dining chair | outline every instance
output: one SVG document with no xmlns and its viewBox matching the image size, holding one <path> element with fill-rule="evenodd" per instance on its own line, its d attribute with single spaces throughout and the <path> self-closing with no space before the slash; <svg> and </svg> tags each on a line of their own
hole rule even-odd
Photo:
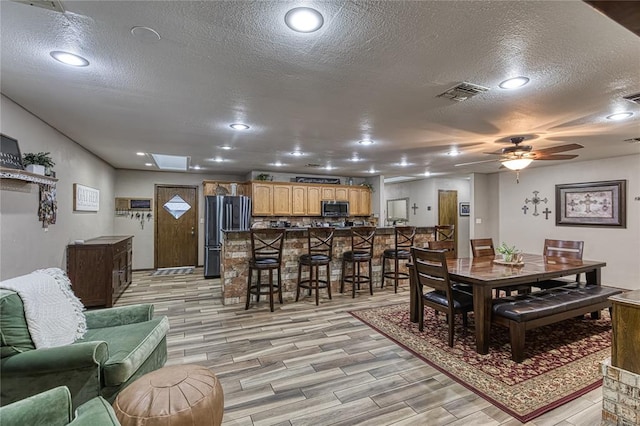
<svg viewBox="0 0 640 426">
<path fill-rule="evenodd" d="M 432 250 L 444 250 L 446 258 L 456 258 L 455 246 L 455 242 L 452 240 L 440 240 L 436 241 L 428 241 L 428 248 Z"/>
<path fill-rule="evenodd" d="M 472 254 L 473 258 L 495 256 L 495 249 L 492 238 L 482 238 L 478 239 L 470 239 Z M 493 289 L 495 290 L 495 297 L 499 297 L 501 291 L 505 292 L 506 296 L 510 296 L 512 292 L 521 293 L 529 293 L 531 290 L 531 286 L 527 285 L 521 285 L 517 286 L 513 286 Z"/>
<path fill-rule="evenodd" d="M 375 233 L 377 228 L 370 226 L 351 227 L 351 250 L 344 252 L 343 255 L 341 273 L 341 287 L 340 292 L 343 293 L 345 282 L 352 283 L 352 297 L 355 298 L 356 288 L 360 290 L 360 284 L 369 284 L 370 294 L 373 295 L 372 264 Z M 367 263 L 368 267 L 368 275 L 364 275 L 361 269 L 361 263 Z M 347 275 L 347 265 L 351 265 L 351 273 Z"/>
<path fill-rule="evenodd" d="M 566 263 L 582 260 L 584 245 L 584 241 L 545 239 L 543 251 L 543 255 L 545 258 L 545 262 Z M 580 274 L 576 274 L 575 281 L 561 280 L 547 280 L 536 283 L 535 286 L 541 289 L 548 289 L 563 286 L 569 284 L 580 283 Z"/>
<path fill-rule="evenodd" d="M 268 228 L 264 229 L 250 229 L 251 245 L 251 257 L 249 261 L 249 270 L 247 282 L 247 294 L 245 310 L 249 309 L 252 294 L 256 294 L 256 302 L 260 301 L 260 295 L 269 295 L 270 311 L 274 312 L 274 294 L 277 293 L 280 304 L 283 304 L 282 293 L 282 283 L 281 270 L 283 246 L 285 233 L 285 229 L 275 229 Z M 268 283 L 261 283 L 261 276 L 263 271 L 268 271 Z M 255 269 L 257 272 L 257 281 L 254 285 L 252 282 L 252 274 Z M 277 271 L 277 282 L 274 282 L 273 275 L 273 271 Z"/>
<path fill-rule="evenodd" d="M 478 257 L 495 256 L 495 250 L 492 238 L 481 238 L 477 239 L 470 239 L 472 254 L 474 258 Z"/>
<path fill-rule="evenodd" d="M 311 295 L 312 290 L 315 290 L 315 303 L 319 306 L 319 288 L 326 288 L 330 300 L 332 299 L 331 292 L 331 265 L 333 251 L 334 227 L 317 227 L 315 228 L 310 228 L 306 231 L 307 235 L 307 253 L 300 256 L 298 262 L 298 277 L 296 295 L 296 303 L 299 299 L 300 293 L 300 289 L 304 288 L 308 290 L 308 294 Z M 302 272 L 303 266 L 309 266 L 309 279 L 302 280 Z M 326 267 L 326 279 L 320 279 L 319 274 L 321 265 Z"/>
<path fill-rule="evenodd" d="M 448 240 L 455 240 L 455 225 L 435 225 L 435 241 Z"/>
<path fill-rule="evenodd" d="M 409 279 L 409 272 L 400 271 L 399 266 L 400 260 L 410 260 L 410 249 L 413 244 L 416 232 L 416 227 L 412 226 L 396 226 L 394 229 L 394 248 L 384 250 L 382 258 L 382 273 L 381 288 L 384 288 L 385 279 L 392 279 L 394 282 L 394 292 L 397 293 L 398 284 L 399 280 Z M 394 269 L 386 272 L 386 264 L 391 262 L 393 260 Z"/>
<path fill-rule="evenodd" d="M 445 250 L 435 250 L 412 247 L 411 254 L 418 301 L 419 301 L 418 316 L 419 331 L 423 331 L 424 325 L 424 305 L 428 306 L 439 312 L 445 313 L 448 325 L 448 345 L 453 348 L 454 336 L 455 314 L 462 314 L 463 326 L 467 328 L 468 322 L 467 313 L 473 311 L 473 296 L 467 293 L 456 290 L 452 285 L 449 276 Z M 424 294 L 424 287 L 435 289 Z"/>
</svg>

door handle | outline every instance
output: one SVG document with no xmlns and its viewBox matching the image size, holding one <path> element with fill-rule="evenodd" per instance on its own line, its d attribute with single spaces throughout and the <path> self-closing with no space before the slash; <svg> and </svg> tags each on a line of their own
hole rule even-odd
<svg viewBox="0 0 640 426">
<path fill-rule="evenodd" d="M 191 230 L 191 234 L 192 236 L 195 235 L 195 227 L 192 227 Z"/>
</svg>

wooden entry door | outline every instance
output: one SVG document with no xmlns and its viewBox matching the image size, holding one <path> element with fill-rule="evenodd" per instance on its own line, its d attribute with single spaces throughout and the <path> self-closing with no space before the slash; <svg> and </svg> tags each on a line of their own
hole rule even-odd
<svg viewBox="0 0 640 426">
<path fill-rule="evenodd" d="M 455 255 L 457 258 L 457 246 L 458 224 L 458 215 L 457 190 L 438 190 L 438 225 L 454 225 Z"/>
<path fill-rule="evenodd" d="M 187 266 L 197 266 L 198 250 L 198 207 L 197 203 L 198 188 L 194 186 L 175 186 L 155 185 L 155 209 L 156 213 L 155 230 L 155 251 L 154 256 L 156 269 L 161 268 Z"/>
</svg>

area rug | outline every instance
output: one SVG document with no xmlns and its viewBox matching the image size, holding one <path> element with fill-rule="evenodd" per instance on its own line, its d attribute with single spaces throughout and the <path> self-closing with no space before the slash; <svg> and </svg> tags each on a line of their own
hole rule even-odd
<svg viewBox="0 0 640 426">
<path fill-rule="evenodd" d="M 179 267 L 175 268 L 162 268 L 158 269 L 150 274 L 152 276 L 158 276 L 177 275 L 192 274 L 194 271 L 194 267 Z"/>
<path fill-rule="evenodd" d="M 611 324 L 608 312 L 604 311 L 601 320 L 591 320 L 588 315 L 581 319 L 574 319 L 528 331 L 526 335 L 526 360 L 520 364 L 512 362 L 507 328 L 492 326 L 489 353 L 483 356 L 475 352 L 473 314 L 470 314 L 469 326 L 466 331 L 462 327 L 460 315 L 456 316 L 456 324 L 454 348 L 448 346 L 448 333 L 444 315 L 435 315 L 433 309 L 425 309 L 424 332 L 418 332 L 418 325 L 409 321 L 409 304 L 385 306 L 350 312 L 354 316 L 472 391 L 524 423 L 547 412 L 600 386 L 602 381 L 601 364 L 611 353 Z"/>
</svg>

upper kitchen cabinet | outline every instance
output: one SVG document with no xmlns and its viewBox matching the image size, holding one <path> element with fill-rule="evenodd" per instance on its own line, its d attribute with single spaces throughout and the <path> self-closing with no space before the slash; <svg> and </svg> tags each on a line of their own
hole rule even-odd
<svg viewBox="0 0 640 426">
<path fill-rule="evenodd" d="M 308 208 L 307 200 L 308 198 L 308 187 L 301 185 L 292 185 L 292 214 L 295 216 L 303 216 L 307 214 Z"/>
<path fill-rule="evenodd" d="M 283 184 L 273 183 L 273 215 L 284 216 L 288 215 L 292 215 L 292 185 L 288 184 Z"/>
<path fill-rule="evenodd" d="M 252 210 L 252 216 L 268 216 L 273 215 L 273 184 L 269 183 L 256 182 L 252 182 L 251 186 Z"/>
<path fill-rule="evenodd" d="M 321 211 L 322 188 L 318 186 L 307 186 L 307 202 L 306 215 L 311 216 L 321 216 Z"/>
</svg>

